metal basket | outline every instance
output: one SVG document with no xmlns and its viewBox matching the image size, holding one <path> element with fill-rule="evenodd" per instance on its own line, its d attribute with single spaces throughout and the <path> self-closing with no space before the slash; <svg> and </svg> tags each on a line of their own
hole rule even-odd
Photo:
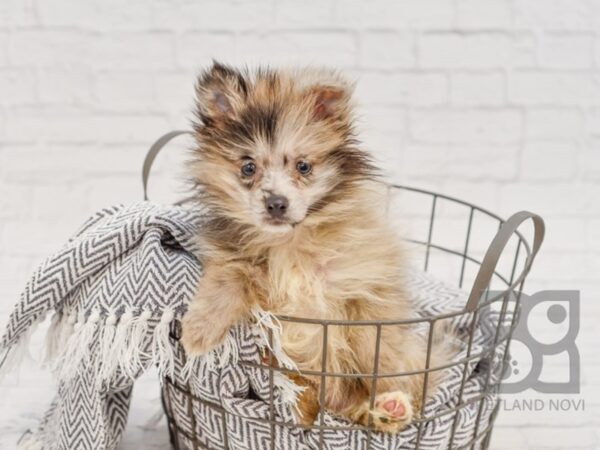
<svg viewBox="0 0 600 450">
<path fill-rule="evenodd" d="M 489 419 L 481 423 L 484 398 L 490 393 L 498 393 L 501 383 L 491 373 L 504 373 L 509 354 L 509 343 L 518 319 L 522 286 L 545 234 L 541 217 L 528 212 L 519 212 L 505 221 L 495 214 L 464 201 L 441 194 L 403 186 L 389 186 L 388 192 L 390 220 L 395 220 L 394 211 L 401 211 L 406 222 L 423 232 L 421 237 L 408 232 L 407 242 L 416 260 L 420 255 L 424 270 L 451 281 L 457 288 L 472 283 L 464 310 L 407 321 L 356 321 L 320 320 L 280 316 L 279 321 L 308 323 L 323 327 L 323 350 L 321 371 L 298 371 L 302 375 L 320 378 L 320 399 L 324 397 L 328 377 L 363 377 L 372 383 L 371 406 L 373 405 L 377 381 L 385 374 L 378 374 L 379 342 L 382 326 L 419 322 L 428 327 L 429 339 L 424 370 L 394 376 L 421 374 L 424 378 L 423 398 L 427 398 L 427 380 L 431 372 L 453 366 L 461 366 L 462 378 L 457 405 L 442 414 L 454 414 L 447 449 L 488 448 L 499 405 L 497 401 Z M 373 326 L 376 330 L 375 364 L 371 373 L 354 374 L 328 373 L 326 369 L 328 327 L 339 326 Z M 219 405 L 208 402 L 193 395 L 189 386 L 165 377 L 163 385 L 163 403 L 167 416 L 171 442 L 174 449 L 181 450 L 190 448 L 180 444 L 182 437 L 196 449 L 205 448 L 196 434 L 193 403 L 198 402 L 219 412 L 226 420 L 228 412 Z M 469 320 L 467 357 L 443 367 L 430 367 L 432 331 L 436 322 L 463 314 Z M 277 421 L 273 412 L 273 384 L 274 372 L 288 370 L 276 366 L 271 359 L 258 367 L 269 371 L 270 400 L 271 419 L 256 419 L 270 424 L 270 449 L 276 449 L 275 426 L 294 427 L 318 431 L 320 435 L 319 449 L 325 447 L 324 431 L 333 429 L 323 423 L 322 407 L 317 423 L 308 427 Z M 499 350 L 500 354 L 496 364 L 488 364 L 484 385 L 479 396 L 468 401 L 463 400 L 467 364 L 471 361 Z M 471 354 L 471 345 L 478 318 L 484 308 L 495 311 L 497 322 L 489 348 L 478 354 Z M 458 410 L 479 401 L 472 437 L 467 445 L 454 446 Z M 179 424 L 172 409 L 173 389 L 184 396 L 192 423 L 191 433 Z M 438 416 L 425 416 L 423 407 L 414 422 L 419 426 L 414 448 L 419 450 L 423 425 Z M 529 218 L 533 223 L 533 240 L 531 244 L 518 229 Z M 372 427 L 354 425 L 347 430 L 363 429 L 367 432 L 367 448 L 371 448 Z M 224 448 L 229 448 L 227 432 L 224 428 Z M 396 208 L 398 202 L 408 202 L 400 208 Z M 171 337 L 177 342 L 178 332 Z"/>
</svg>

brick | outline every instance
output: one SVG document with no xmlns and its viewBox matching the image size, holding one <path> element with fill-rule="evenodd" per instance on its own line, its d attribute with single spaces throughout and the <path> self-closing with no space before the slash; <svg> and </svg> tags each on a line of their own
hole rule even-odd
<svg viewBox="0 0 600 450">
<path fill-rule="evenodd" d="M 140 171 L 144 155 L 152 140 L 155 136 L 148 136 L 148 142 L 143 144 L 120 144 L 116 145 L 106 144 L 78 144 L 74 143 L 48 144 L 36 146 L 11 146 L 0 158 L 0 162 L 5 167 L 3 177 L 10 184 L 28 186 L 34 188 L 39 184 L 47 185 L 52 184 L 58 185 L 69 183 L 73 184 L 84 179 L 89 176 L 120 176 L 125 175 L 137 178 Z"/>
<path fill-rule="evenodd" d="M 263 30 L 271 28 L 274 14 L 274 3 L 269 0 L 255 0 L 251 2 L 243 2 L 232 0 L 208 0 L 201 2 L 187 1 L 178 3 L 176 8 L 169 2 L 153 2 L 153 13 L 157 27 L 170 30 L 215 30 L 219 31 L 228 30 Z"/>
<path fill-rule="evenodd" d="M 415 2 L 408 0 L 377 0 L 366 2 L 359 0 L 347 0 L 336 3 L 334 14 L 334 24 L 346 27 L 350 26 L 357 27 L 378 27 L 410 29 L 444 28 L 451 24 L 454 18 L 454 8 L 452 2 L 441 2 L 434 0 L 422 0 Z"/>
<path fill-rule="evenodd" d="M 39 93 L 39 99 L 42 104 L 63 105 L 73 105 L 81 107 L 91 106 L 94 102 L 92 94 L 92 85 L 93 75 L 85 68 L 78 68 L 76 69 L 45 69 L 42 73 L 38 74 L 37 81 Z"/>
<path fill-rule="evenodd" d="M 388 69 L 414 67 L 416 60 L 414 52 L 414 47 L 413 38 L 409 35 L 405 33 L 398 33 L 390 31 L 370 31 L 360 35 L 359 48 L 359 63 L 361 67 Z"/>
<path fill-rule="evenodd" d="M 26 29 L 11 33 L 8 43 L 8 48 L 10 63 L 16 65 L 26 65 L 44 67 L 67 67 L 71 69 L 76 68 L 87 67 L 93 60 L 92 47 L 95 37 L 88 33 L 72 30 Z"/>
<path fill-rule="evenodd" d="M 600 139 L 595 139 L 590 143 L 589 147 L 584 150 L 581 161 L 582 173 L 582 178 L 586 181 L 600 181 Z"/>
<path fill-rule="evenodd" d="M 9 49 L 8 42 L 10 34 L 5 32 L 0 31 L 0 65 L 5 66 L 9 65 Z"/>
<path fill-rule="evenodd" d="M 361 130 L 366 131 L 372 130 L 390 136 L 405 136 L 407 133 L 407 117 L 406 110 L 401 107 L 371 106 L 371 107 L 362 105 L 358 110 L 358 121 Z"/>
<path fill-rule="evenodd" d="M 37 140 L 43 140 L 49 142 L 96 142 L 100 141 L 121 143 L 126 142 L 146 142 L 151 139 L 153 134 L 160 133 L 160 130 L 169 130 L 170 126 L 164 117 L 153 115 L 85 115 L 72 113 L 64 114 L 57 114 L 51 110 L 35 112 L 25 117 L 8 116 L 6 138 L 16 140 L 33 137 Z M 75 123 L 73 117 L 77 118 Z"/>
<path fill-rule="evenodd" d="M 210 65 L 213 59 L 226 62 L 234 59 L 235 55 L 235 36 L 231 33 L 186 32 L 178 38 L 176 48 L 178 64 L 182 67 L 198 71 Z"/>
<path fill-rule="evenodd" d="M 586 127 L 588 131 L 589 129 L 589 134 L 595 137 L 600 136 L 600 108 L 598 105 L 594 105 L 594 107 L 587 113 L 586 122 Z"/>
<path fill-rule="evenodd" d="M 434 143 L 514 143 L 519 141 L 522 135 L 523 121 L 520 112 L 512 110 L 472 110 L 415 110 L 410 113 L 410 125 L 412 137 L 418 141 Z"/>
<path fill-rule="evenodd" d="M 15 219 L 20 219 L 22 220 L 30 216 L 32 203 L 31 198 L 31 186 L 25 183 L 12 182 L 8 180 L 3 176 L 0 182 L 0 191 L 3 193 L 0 196 L 0 220 Z"/>
<path fill-rule="evenodd" d="M 152 109 L 155 104 L 154 99 L 154 89 L 152 77 L 144 72 L 103 72 L 96 76 L 94 93 L 97 105 L 104 110 L 113 111 L 139 111 L 144 112 Z"/>
<path fill-rule="evenodd" d="M 574 179 L 578 168 L 578 163 L 579 149 L 577 143 L 567 142 L 545 142 L 527 142 L 523 149 L 521 173 L 521 179 L 527 181 L 564 181 Z"/>
<path fill-rule="evenodd" d="M 516 448 L 522 449 L 526 448 L 525 432 L 517 429 L 501 427 L 498 423 L 494 429 L 492 442 L 495 450 L 512 450 Z M 506 414 L 500 414 L 499 420 Z"/>
<path fill-rule="evenodd" d="M 195 95 L 195 90 L 194 90 L 196 79 L 195 75 L 182 74 L 178 72 L 174 73 L 157 73 L 154 77 L 155 92 L 157 104 L 162 111 L 180 116 L 191 117 L 191 112 L 193 111 Z"/>
<path fill-rule="evenodd" d="M 509 75 L 509 99 L 516 104 L 553 106 L 560 105 L 574 106 L 595 104 L 599 101 L 600 96 L 594 76 L 588 73 L 553 72 L 533 71 L 521 71 Z"/>
<path fill-rule="evenodd" d="M 81 219 L 81 211 L 89 210 L 87 203 L 87 191 L 82 188 L 82 182 L 72 183 L 63 182 L 59 184 L 39 184 L 34 187 L 32 191 L 32 215 L 35 220 L 54 221 L 58 220 L 65 221 L 71 220 L 75 223 Z"/>
<path fill-rule="evenodd" d="M 29 104 L 33 103 L 36 99 L 35 75 L 31 69 L 9 69 L 7 70 L 0 70 L 0 105 L 5 106 Z"/>
<path fill-rule="evenodd" d="M 553 251 L 583 251 L 587 249 L 589 244 L 586 227 L 586 222 L 578 217 L 564 218 L 549 216 L 546 219 L 547 232 L 544 243 L 544 248 Z"/>
<path fill-rule="evenodd" d="M 579 109 L 551 108 L 528 108 L 526 114 L 526 138 L 536 138 L 559 139 L 568 138 L 573 139 L 580 138 L 584 132 L 584 117 Z"/>
<path fill-rule="evenodd" d="M 332 27 L 333 13 L 333 3 L 329 0 L 311 0 L 300 2 L 293 0 L 281 0 L 274 3 L 275 12 L 274 17 L 274 27 L 291 29 L 298 28 L 306 29 L 315 28 L 320 29 Z"/>
<path fill-rule="evenodd" d="M 440 185 L 440 192 L 444 192 L 451 196 L 464 200 L 478 206 L 494 211 L 499 211 L 498 203 L 500 184 L 494 180 L 469 180 L 459 179 L 451 180 L 445 177 Z M 483 249 L 487 249 L 487 245 L 490 241 L 486 241 L 486 245 Z"/>
<path fill-rule="evenodd" d="M 5 248 L 10 248 L 10 254 L 20 257 L 29 256 L 41 260 L 46 258 L 57 251 L 64 245 L 67 240 L 83 222 L 81 219 L 74 222 L 72 217 L 65 219 L 60 218 L 56 220 L 44 221 L 42 226 L 40 221 L 27 220 L 5 221 L 0 228 L 0 245 Z M 60 203 L 57 199 L 53 204 L 57 208 L 66 212 L 70 206 Z M 88 215 L 84 213 L 82 217 L 87 217 Z"/>
<path fill-rule="evenodd" d="M 245 33 L 238 35 L 236 43 L 236 61 L 241 64 L 257 65 L 262 64 L 266 61 L 273 65 L 290 65 L 297 64 L 299 60 L 305 65 L 325 65 L 330 67 L 347 68 L 355 66 L 357 57 L 357 49 L 355 36 L 351 33 L 345 32 L 314 31 L 312 32 L 286 32 L 260 33 Z"/>
<path fill-rule="evenodd" d="M 571 183 L 562 183 L 534 184 L 521 182 L 501 186 L 500 203 L 501 212 L 511 213 L 518 210 L 523 209 L 530 210 L 542 215 L 552 215 L 558 217 L 575 217 L 579 216 L 585 212 L 587 207 L 587 196 L 584 196 L 578 187 Z M 590 197 L 594 194 L 590 193 L 588 194 Z"/>
<path fill-rule="evenodd" d="M 84 2 L 76 0 L 56 0 L 52 2 L 37 2 L 36 5 L 41 24 L 46 27 L 74 27 L 97 31 L 112 31 L 125 29 L 130 30 L 138 30 L 151 29 L 153 25 L 153 7 L 143 0 L 131 0 L 125 3 L 116 0 L 92 1 Z"/>
<path fill-rule="evenodd" d="M 589 449 L 596 448 L 597 441 L 593 430 L 579 427 L 576 430 L 572 428 L 565 428 L 558 426 L 544 426 L 546 427 L 531 428 L 526 439 L 530 448 L 548 448 L 561 449 L 565 448 L 574 449 Z M 569 414 L 565 412 L 563 415 Z"/>
<path fill-rule="evenodd" d="M 506 85 L 504 75 L 496 72 L 488 73 L 459 73 L 451 75 L 451 103 L 463 106 L 497 106 L 506 103 Z"/>
<path fill-rule="evenodd" d="M 544 34 L 541 38 L 539 44 L 539 63 L 540 67 L 554 68 L 559 69 L 587 69 L 591 68 L 594 62 L 594 50 L 593 52 L 594 40 L 593 35 L 584 35 Z"/>
<path fill-rule="evenodd" d="M 438 73 L 426 73 L 398 72 L 393 74 L 371 73 L 366 73 L 361 76 L 356 89 L 357 98 L 365 105 L 391 105 L 432 106 L 446 103 L 448 95 L 448 83 L 445 75 Z"/>
<path fill-rule="evenodd" d="M 567 30 L 594 30 L 594 6 L 592 1 L 588 0 L 548 0 L 544 1 L 532 0 L 516 0 L 514 4 L 515 16 L 515 26 L 520 29 L 531 29 L 554 30 L 560 31 Z"/>
<path fill-rule="evenodd" d="M 502 33 L 477 33 L 459 34 L 448 32 L 432 32 L 420 36 L 418 43 L 418 60 L 421 67 L 428 68 L 498 68 L 532 66 L 534 61 L 534 43 L 531 37 L 527 35 L 510 35 Z"/>
<path fill-rule="evenodd" d="M 134 70 L 145 69 L 152 70 L 163 69 L 167 70 L 175 68 L 174 45 L 174 39 L 171 33 L 162 32 L 142 33 L 120 32 L 107 34 L 95 40 L 91 50 L 90 61 L 91 67 L 96 70 Z"/>
<path fill-rule="evenodd" d="M 412 179 L 427 178 L 459 178 L 464 182 L 477 180 L 485 182 L 503 180 L 512 180 L 516 178 L 518 171 L 518 164 L 514 157 L 518 150 L 517 145 L 509 146 L 483 145 L 479 146 L 469 145 L 431 145 L 407 144 L 403 161 L 404 169 Z"/>
<path fill-rule="evenodd" d="M 511 6 L 511 2 L 504 0 L 499 0 L 492 2 L 483 2 L 476 0 L 458 0 L 456 7 L 457 11 L 456 14 L 458 27 L 462 29 L 503 29 L 510 28 L 513 20 Z"/>
<path fill-rule="evenodd" d="M 1 2 L 0 3 L 0 28 L 15 26 L 25 27 L 34 25 L 36 21 L 35 14 L 34 0 L 6 0 Z"/>
<path fill-rule="evenodd" d="M 17 255 L 12 252 L 4 251 L 0 256 L 0 267 L 2 267 L 2 271 L 0 271 L 0 295 L 6 300 L 0 303 L 0 322 L 4 324 L 15 303 L 34 269 L 36 264 L 31 257 L 24 255 Z M 21 241 L 15 241 L 14 239 L 10 242 L 11 246 L 3 245 L 3 247 L 13 250 L 19 246 Z"/>
</svg>

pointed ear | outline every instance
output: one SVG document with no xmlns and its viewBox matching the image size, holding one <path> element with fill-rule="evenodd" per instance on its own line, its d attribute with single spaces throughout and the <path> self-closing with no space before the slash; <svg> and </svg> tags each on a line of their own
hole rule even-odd
<svg viewBox="0 0 600 450">
<path fill-rule="evenodd" d="M 311 88 L 311 94 L 313 98 L 313 111 L 314 117 L 320 120 L 329 119 L 341 119 L 347 112 L 349 107 L 350 93 L 345 87 L 337 86 L 319 85 Z"/>
<path fill-rule="evenodd" d="M 221 123 L 226 119 L 233 117 L 240 108 L 246 95 L 247 87 L 246 82 L 241 73 L 230 67 L 214 62 L 212 67 L 200 75 L 196 85 L 197 103 L 197 111 L 205 126 Z"/>
</svg>

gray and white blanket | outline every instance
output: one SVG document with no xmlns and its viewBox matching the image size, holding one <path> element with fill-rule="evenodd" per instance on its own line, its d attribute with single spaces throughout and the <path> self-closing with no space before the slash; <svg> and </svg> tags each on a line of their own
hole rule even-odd
<svg viewBox="0 0 600 450">
<path fill-rule="evenodd" d="M 198 208 L 163 206 L 144 202 L 105 209 L 92 216 L 66 245 L 42 264 L 32 277 L 10 317 L 0 345 L 0 363 L 6 371 L 16 363 L 36 325 L 48 316 L 51 322 L 47 338 L 47 362 L 57 377 L 59 390 L 38 428 L 20 443 L 20 448 L 51 450 L 112 450 L 117 447 L 125 427 L 134 381 L 150 366 L 157 365 L 162 376 L 172 381 L 164 385 L 165 403 L 172 429 L 177 428 L 180 448 L 196 448 L 185 436 L 195 436 L 207 448 L 262 449 L 270 446 L 270 433 L 274 430 L 277 449 L 310 449 L 319 447 L 320 432 L 279 425 L 272 426 L 265 421 L 271 417 L 268 371 L 250 365 L 260 363 L 267 329 L 277 332 L 277 320 L 262 311 L 256 311 L 257 324 L 234 328 L 223 346 L 207 356 L 187 361 L 180 347 L 172 338 L 173 326 L 185 311 L 202 273 L 194 238 L 201 230 L 203 214 Z M 373 449 L 413 449 L 417 439 L 421 449 L 447 448 L 451 434 L 457 447 L 470 443 L 481 403 L 480 432 L 487 426 L 497 401 L 495 394 L 480 395 L 487 375 L 479 358 L 471 358 L 464 366 L 467 373 L 463 383 L 462 365 L 444 371 L 444 383 L 426 403 L 425 417 L 436 417 L 422 426 L 421 433 L 414 424 L 396 436 L 360 431 L 325 430 L 323 434 L 324 449 L 366 449 L 367 439 Z M 426 316 L 462 309 L 466 301 L 466 294 L 415 270 L 408 283 L 421 315 Z M 274 379 L 273 410 L 276 421 L 281 423 L 293 421 L 292 409 L 297 389 L 284 376 L 278 375 Z M 491 337 L 488 326 L 479 326 L 470 346 L 464 342 L 457 360 L 482 353 Z M 451 319 L 458 330 L 466 327 L 471 316 L 459 315 Z M 325 413 L 323 420 L 326 425 L 348 425 L 341 419 Z M 195 400 L 191 401 L 181 391 L 182 386 L 192 391 Z M 284 355 L 270 347 L 284 365 Z M 453 413 L 461 398 L 464 405 Z"/>
</svg>

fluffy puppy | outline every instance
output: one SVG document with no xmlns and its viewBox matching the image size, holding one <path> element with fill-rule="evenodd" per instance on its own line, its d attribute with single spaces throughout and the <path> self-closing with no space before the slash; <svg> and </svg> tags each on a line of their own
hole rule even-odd
<svg viewBox="0 0 600 450">
<path fill-rule="evenodd" d="M 355 140 L 351 100 L 352 86 L 335 72 L 315 69 L 241 71 L 216 63 L 197 80 L 197 145 L 191 170 L 210 217 L 200 236 L 205 253 L 204 272 L 197 294 L 182 322 L 182 343 L 190 355 L 204 354 L 223 342 L 231 326 L 251 319 L 253 307 L 276 314 L 321 319 L 364 320 L 404 319 L 412 317 L 411 306 L 403 287 L 402 250 L 385 217 L 385 206 L 375 187 L 376 171 L 368 155 Z M 395 433 L 409 423 L 422 402 L 423 374 L 378 379 L 373 409 L 369 409 L 372 379 L 327 377 L 323 407 L 363 425 L 371 420 L 376 429 Z M 373 326 L 332 326 L 328 326 L 327 372 L 372 373 L 374 366 L 377 329 Z M 382 326 L 379 354 L 378 374 L 417 371 L 425 367 L 426 341 L 409 326 Z M 323 348 L 323 326 L 283 322 L 282 347 L 299 369 L 320 371 Z M 320 377 L 294 378 L 306 388 L 299 398 L 300 420 L 310 425 L 317 415 Z M 431 366 L 441 365 L 445 358 L 439 346 L 431 355 Z M 429 377 L 429 393 L 438 379 L 435 371 Z"/>
</svg>

